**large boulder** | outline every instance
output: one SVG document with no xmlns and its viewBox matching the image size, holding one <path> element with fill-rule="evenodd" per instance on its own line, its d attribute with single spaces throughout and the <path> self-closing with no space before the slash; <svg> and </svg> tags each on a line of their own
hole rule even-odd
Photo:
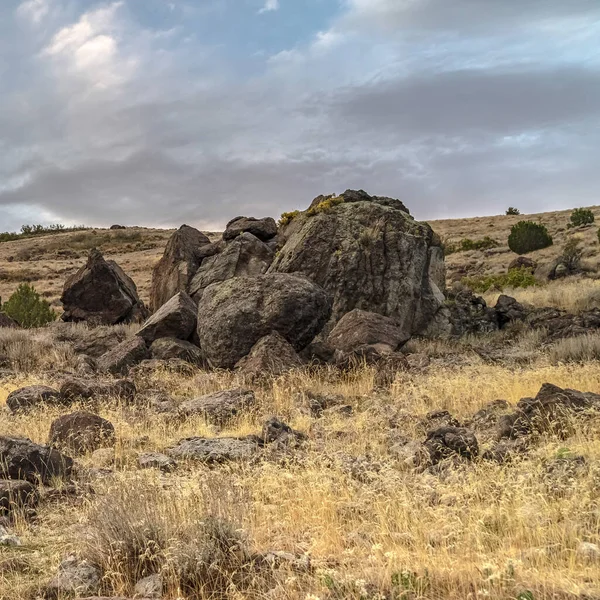
<svg viewBox="0 0 600 600">
<path fill-rule="evenodd" d="M 74 322 L 86 322 L 96 325 L 111 325 L 122 323 L 140 322 L 146 317 L 147 311 L 143 303 L 138 296 L 136 285 L 114 261 L 106 261 L 99 250 L 93 248 L 89 254 L 87 263 L 74 274 L 68 278 L 65 283 L 61 299 L 64 309 L 62 317 L 63 321 Z"/>
<path fill-rule="evenodd" d="M 252 379 L 258 379 L 267 376 L 279 376 L 291 370 L 300 368 L 304 366 L 304 362 L 290 344 L 278 332 L 274 332 L 260 339 L 252 348 L 249 354 L 241 359 L 236 365 L 235 369 L 242 374 Z"/>
<path fill-rule="evenodd" d="M 68 378 L 62 384 L 60 388 L 60 394 L 62 402 L 67 405 L 80 401 L 97 401 L 101 399 L 119 399 L 127 402 L 131 402 L 135 399 L 136 393 L 136 388 L 134 383 L 127 379 L 122 379 L 114 381 L 103 381 L 86 378 Z"/>
<path fill-rule="evenodd" d="M 403 329 L 398 326 L 394 319 L 379 314 L 358 309 L 354 309 L 342 317 L 329 335 L 327 340 L 329 345 L 335 349 L 345 353 L 350 353 L 364 346 L 374 346 L 382 353 L 392 353 L 399 349 L 408 341 L 409 337 Z"/>
<path fill-rule="evenodd" d="M 54 478 L 69 478 L 73 465 L 72 459 L 49 447 L 37 444 L 26 438 L 0 436 L 0 478 L 17 479 L 25 480 L 34 483 L 48 484 Z"/>
<path fill-rule="evenodd" d="M 251 234 L 264 242 L 269 241 L 277 235 L 278 230 L 277 225 L 274 219 L 270 217 L 258 219 L 253 217 L 245 217 L 241 216 L 229 221 L 223 234 L 223 240 L 229 241 L 234 239 L 246 232 Z"/>
<path fill-rule="evenodd" d="M 242 411 L 251 407 L 255 404 L 255 396 L 252 391 L 239 388 L 235 389 L 222 391 L 185 401 L 179 407 L 178 412 L 181 416 L 186 418 L 199 415 L 205 418 L 207 422 L 218 425 L 224 425 L 227 421 L 239 415 Z"/>
<path fill-rule="evenodd" d="M 257 341 L 275 331 L 288 341 L 295 350 L 299 351 L 306 347 L 321 330 L 330 316 L 331 307 L 329 295 L 319 286 L 305 277 L 296 275 L 273 273 L 252 278 L 240 277 L 207 287 L 198 306 L 198 336 L 203 353 L 214 368 L 233 368 L 239 360 L 248 354 Z"/>
<path fill-rule="evenodd" d="M 150 308 L 153 313 L 180 291 L 187 291 L 190 282 L 199 267 L 202 260 L 197 251 L 203 246 L 210 244 L 210 240 L 202 233 L 196 229 L 187 225 L 183 225 L 170 237 L 162 257 L 153 270 L 150 294 Z"/>
<path fill-rule="evenodd" d="M 440 240 L 428 225 L 414 220 L 399 200 L 368 195 L 363 191 L 347 191 L 337 197 L 317 197 L 308 210 L 295 216 L 281 234 L 285 242 L 270 268 L 271 273 L 302 273 L 325 289 L 333 298 L 332 322 L 336 322 L 345 314 L 357 308 L 377 313 L 394 318 L 405 336 L 424 332 L 443 304 L 444 272 L 443 253 Z"/>
<path fill-rule="evenodd" d="M 209 258 L 205 259 L 190 284 L 190 294 L 196 301 L 200 299 L 205 288 L 214 283 L 221 282 L 236 277 L 251 277 L 264 274 L 272 263 L 274 256 L 273 251 L 262 241 L 250 233 L 242 233 L 228 244 L 223 251 Z"/>
<path fill-rule="evenodd" d="M 168 361 L 169 360 L 178 359 L 194 365 L 201 366 L 205 363 L 203 357 L 201 350 L 195 345 L 190 342 L 173 338 L 159 338 L 153 342 L 150 349 L 153 359 Z"/>
<path fill-rule="evenodd" d="M 157 339 L 169 337 L 184 340 L 188 340 L 195 331 L 197 318 L 197 306 L 186 292 L 181 292 L 177 293 L 158 309 L 144 324 L 137 334 L 140 337 L 150 344 Z"/>
<path fill-rule="evenodd" d="M 528 310 L 514 298 L 503 294 L 500 295 L 494 308 L 496 312 L 499 326 L 502 328 L 509 323 L 518 321 L 522 321 L 526 318 Z"/>
<path fill-rule="evenodd" d="M 113 445 L 115 438 L 114 426 L 107 420 L 90 412 L 80 411 L 65 415 L 54 420 L 51 424 L 48 443 L 52 446 L 76 453 L 91 452 L 99 448 Z"/>
<path fill-rule="evenodd" d="M 100 357 L 97 362 L 98 370 L 108 372 L 114 375 L 126 375 L 130 368 L 149 358 L 150 354 L 145 342 L 141 337 L 134 336 L 134 337 L 124 341 Z"/>
<path fill-rule="evenodd" d="M 12 413 L 20 412 L 32 409 L 42 405 L 55 405 L 61 403 L 60 393 L 56 390 L 50 387 L 42 385 L 34 385 L 20 388 L 10 393 L 5 401 Z"/>
</svg>

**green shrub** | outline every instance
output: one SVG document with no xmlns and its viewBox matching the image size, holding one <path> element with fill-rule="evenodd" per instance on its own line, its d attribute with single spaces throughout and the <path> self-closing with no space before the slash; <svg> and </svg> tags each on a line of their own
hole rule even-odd
<svg viewBox="0 0 600 600">
<path fill-rule="evenodd" d="M 520 215 L 520 211 L 518 208 L 514 207 L 509 207 L 506 211 L 505 215 Z"/>
<path fill-rule="evenodd" d="M 293 210 L 295 211 L 286 212 L 282 213 L 279 221 L 278 224 L 279 227 L 284 227 L 288 225 L 300 212 L 299 210 Z"/>
<path fill-rule="evenodd" d="M 570 217 L 570 222 L 568 227 L 576 227 L 582 225 L 592 224 L 595 220 L 594 214 L 591 210 L 583 208 L 578 208 L 573 211 Z"/>
<path fill-rule="evenodd" d="M 500 243 L 486 235 L 482 240 L 473 240 L 469 238 L 465 238 L 457 243 L 445 243 L 444 248 L 445 254 L 448 255 L 459 252 L 474 250 L 483 250 L 498 247 Z"/>
<path fill-rule="evenodd" d="M 531 221 L 521 221 L 512 227 L 508 240 L 508 246 L 514 252 L 520 255 L 551 246 L 553 241 L 545 226 Z"/>
<path fill-rule="evenodd" d="M 477 293 L 484 293 L 491 289 L 495 289 L 501 291 L 506 288 L 526 288 L 536 285 L 537 281 L 529 269 L 525 268 L 516 268 L 510 270 L 504 274 L 475 277 L 467 277 L 462 279 L 462 283 Z"/>
<path fill-rule="evenodd" d="M 579 246 L 580 239 L 574 238 L 570 238 L 565 245 L 560 260 L 567 268 L 570 274 L 579 270 L 582 253 L 582 250 Z"/>
<path fill-rule="evenodd" d="M 40 327 L 55 320 L 57 316 L 47 301 L 41 298 L 32 285 L 26 283 L 22 283 L 2 307 L 2 311 L 18 323 L 21 327 L 28 328 Z"/>
<path fill-rule="evenodd" d="M 343 203 L 345 199 L 341 196 L 337 196 L 333 195 L 328 197 L 317 205 L 313 207 L 308 209 L 307 214 L 309 216 L 314 216 L 317 214 L 324 212 L 329 212 L 333 208 L 338 205 Z"/>
<path fill-rule="evenodd" d="M 43 235 L 69 232 L 86 230 L 90 228 L 83 226 L 66 227 L 62 224 L 55 224 L 47 226 L 36 224 L 30 225 L 26 224 L 21 227 L 21 231 L 19 233 L 13 232 L 8 232 L 0 233 L 0 242 L 4 242 L 33 237 L 39 235 Z"/>
</svg>

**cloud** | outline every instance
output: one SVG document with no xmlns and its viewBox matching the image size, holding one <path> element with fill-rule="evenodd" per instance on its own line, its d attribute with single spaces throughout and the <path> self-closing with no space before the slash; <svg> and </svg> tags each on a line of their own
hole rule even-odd
<svg viewBox="0 0 600 600">
<path fill-rule="evenodd" d="M 259 14 L 265 13 L 268 12 L 276 11 L 280 8 L 279 4 L 279 0 L 265 0 L 265 3 L 263 7 L 259 10 Z"/>
<path fill-rule="evenodd" d="M 43 19 L 49 14 L 49 0 L 25 0 L 17 7 L 17 14 L 29 20 L 34 24 L 40 24 Z"/>
</svg>

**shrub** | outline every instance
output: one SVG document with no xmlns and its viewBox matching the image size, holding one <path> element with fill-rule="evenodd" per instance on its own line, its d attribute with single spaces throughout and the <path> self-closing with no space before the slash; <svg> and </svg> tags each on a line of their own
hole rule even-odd
<svg viewBox="0 0 600 600">
<path fill-rule="evenodd" d="M 537 281 L 529 269 L 525 268 L 515 268 L 510 270 L 505 274 L 463 278 L 462 283 L 477 293 L 484 293 L 491 289 L 496 289 L 501 291 L 505 288 L 526 288 L 536 285 Z"/>
<path fill-rule="evenodd" d="M 553 241 L 545 226 L 531 221 L 521 221 L 512 227 L 508 240 L 508 246 L 514 252 L 520 255 L 551 246 Z"/>
<path fill-rule="evenodd" d="M 340 196 L 333 195 L 328 197 L 315 206 L 310 208 L 307 212 L 307 216 L 314 216 L 317 214 L 324 212 L 329 212 L 333 208 L 338 205 L 344 203 L 344 198 Z"/>
<path fill-rule="evenodd" d="M 567 241 L 564 247 L 560 261 L 567 267 L 569 273 L 574 273 L 578 271 L 580 264 L 582 254 L 582 250 L 579 246 L 580 239 L 572 238 Z"/>
<path fill-rule="evenodd" d="M 582 225 L 592 224 L 595 220 L 594 214 L 591 210 L 583 208 L 578 208 L 573 211 L 570 217 L 570 222 L 568 227 L 576 227 Z"/>
<path fill-rule="evenodd" d="M 41 327 L 55 320 L 57 316 L 47 301 L 41 298 L 32 285 L 26 283 L 22 283 L 2 307 L 2 310 L 22 327 L 27 328 Z"/>
<path fill-rule="evenodd" d="M 300 212 L 299 210 L 294 210 L 296 211 L 285 212 L 281 214 L 281 217 L 278 223 L 279 228 L 280 227 L 284 227 L 288 225 Z"/>
<path fill-rule="evenodd" d="M 520 215 L 520 211 L 518 208 L 514 207 L 509 207 L 506 211 L 505 215 Z"/>
<path fill-rule="evenodd" d="M 26 224 L 21 227 L 21 231 L 19 233 L 9 232 L 0 233 L 0 242 L 4 242 L 33 237 L 39 235 L 43 235 L 70 232 L 90 229 L 84 226 L 80 226 L 66 227 L 62 224 L 55 224 L 47 226 L 36 224 L 30 225 Z"/>
<path fill-rule="evenodd" d="M 473 240 L 469 238 L 466 238 L 456 243 L 445 243 L 443 246 L 445 254 L 448 255 L 458 252 L 477 250 L 483 250 L 498 247 L 500 243 L 486 235 L 482 240 Z"/>
</svg>

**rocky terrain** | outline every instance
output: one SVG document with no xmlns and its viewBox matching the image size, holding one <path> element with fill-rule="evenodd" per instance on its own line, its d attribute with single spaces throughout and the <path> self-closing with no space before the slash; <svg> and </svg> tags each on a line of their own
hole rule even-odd
<svg viewBox="0 0 600 600">
<path fill-rule="evenodd" d="M 483 298 L 457 282 L 459 254 L 472 275 L 506 271 L 504 247 L 443 256 L 463 225 L 417 222 L 399 200 L 349 190 L 339 196 L 318 196 L 305 211 L 284 215 L 279 225 L 271 218 L 237 217 L 222 234 L 206 234 L 186 225 L 173 232 L 138 230 L 71 233 L 1 244 L 3 271 L 18 280 L 18 263 L 32 262 L 44 277 L 62 261 L 70 264 L 44 291 L 61 309 L 61 320 L 39 329 L 0 328 L 0 598 L 23 600 L 77 598 L 194 600 L 207 598 L 336 599 L 600 599 L 600 311 L 592 268 L 509 295 L 492 289 Z M 587 251 L 598 243 L 595 226 L 557 233 L 580 237 Z M 529 254 L 537 269 L 556 262 L 561 247 Z M 89 247 L 68 244 L 83 233 L 103 242 Z M 29 244 L 32 258 L 20 254 Z"/>
</svg>

